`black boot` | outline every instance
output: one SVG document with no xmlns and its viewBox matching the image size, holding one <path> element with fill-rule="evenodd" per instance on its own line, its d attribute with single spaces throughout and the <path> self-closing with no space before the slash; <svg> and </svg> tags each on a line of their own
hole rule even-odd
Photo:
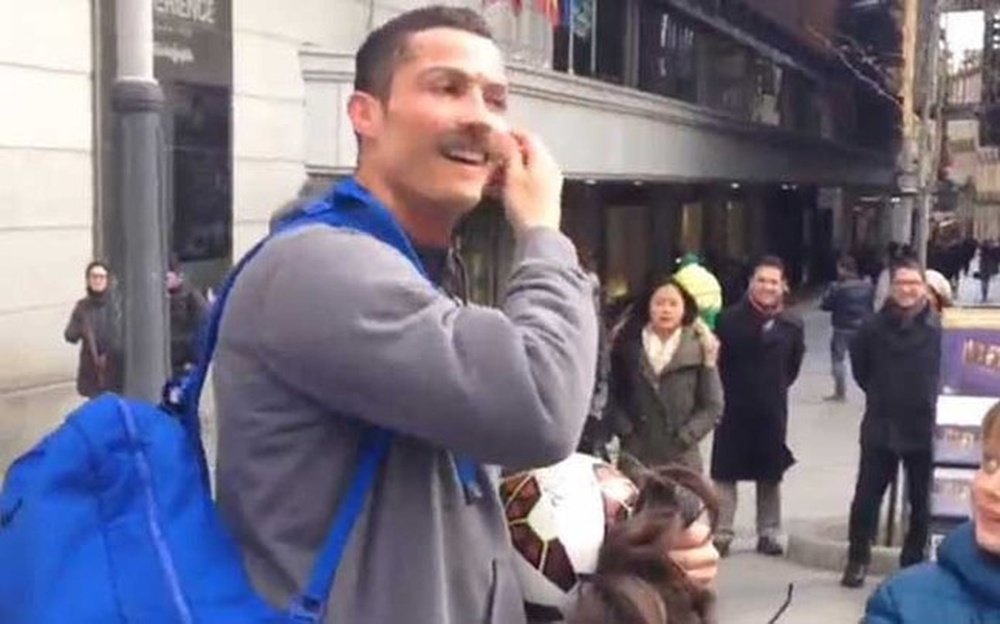
<svg viewBox="0 0 1000 624">
<path fill-rule="evenodd" d="M 757 552 L 768 556 L 778 557 L 784 555 L 784 549 L 775 537 L 763 536 L 758 539 L 756 550 Z"/>
<path fill-rule="evenodd" d="M 845 569 L 840 583 L 842 586 L 850 588 L 858 588 L 864 585 L 867 572 L 867 565 L 862 563 L 854 562 L 849 561 Z"/>
<path fill-rule="evenodd" d="M 713 544 L 719 554 L 720 558 L 724 558 L 728 557 L 730 551 L 731 541 L 730 539 L 720 538 L 716 538 L 713 540 Z"/>
</svg>

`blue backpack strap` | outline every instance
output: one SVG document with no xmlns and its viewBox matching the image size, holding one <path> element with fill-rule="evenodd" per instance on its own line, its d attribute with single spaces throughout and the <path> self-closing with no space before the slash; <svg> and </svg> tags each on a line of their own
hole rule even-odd
<svg viewBox="0 0 1000 624">
<path fill-rule="evenodd" d="M 366 501 L 391 444 L 392 434 L 382 428 L 368 427 L 364 433 L 359 454 L 360 458 L 354 478 L 336 514 L 332 528 L 318 555 L 304 592 L 293 601 L 289 609 L 288 617 L 290 622 L 313 624 L 321 622 L 325 615 L 327 599 L 352 531 L 363 510 Z"/>
<path fill-rule="evenodd" d="M 272 235 L 263 239 L 247 252 L 229 273 L 218 294 L 207 321 L 200 329 L 198 359 L 195 369 L 181 379 L 168 382 L 163 392 L 163 406 L 177 415 L 197 456 L 204 485 L 210 490 L 210 476 L 201 436 L 201 429 L 199 413 L 200 399 L 217 343 L 224 308 L 237 276 L 270 239 Z"/>
<path fill-rule="evenodd" d="M 337 185 L 330 195 L 310 205 L 283 221 L 276 231 L 256 244 L 231 271 L 220 291 L 202 335 L 198 363 L 193 372 L 184 379 L 177 391 L 180 401 L 167 401 L 180 415 L 184 427 L 199 453 L 203 476 L 207 485 L 209 476 L 201 438 L 198 408 L 209 366 L 217 344 L 223 311 L 236 278 L 270 239 L 299 227 L 321 223 L 366 233 L 393 247 L 403 254 L 425 278 L 429 277 L 413 246 L 390 212 L 353 179 L 349 178 Z M 321 548 L 304 592 L 293 601 L 287 613 L 289 622 L 314 624 L 320 622 L 325 613 L 327 598 L 352 530 L 363 512 L 364 505 L 391 445 L 393 433 L 377 427 L 366 427 L 362 436 L 358 465 L 345 497 L 337 511 L 329 535 Z M 456 457 L 457 473 L 469 497 L 481 496 L 477 479 L 478 466 L 470 460 Z"/>
</svg>

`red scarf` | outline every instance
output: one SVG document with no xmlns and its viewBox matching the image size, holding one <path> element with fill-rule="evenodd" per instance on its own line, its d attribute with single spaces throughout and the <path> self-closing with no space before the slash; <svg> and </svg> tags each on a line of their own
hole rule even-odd
<svg viewBox="0 0 1000 624">
<path fill-rule="evenodd" d="M 751 306 L 767 320 L 773 319 L 775 318 L 784 311 L 784 304 L 783 300 L 779 300 L 774 306 L 766 306 L 755 299 L 752 294 L 748 294 L 748 299 Z"/>
</svg>

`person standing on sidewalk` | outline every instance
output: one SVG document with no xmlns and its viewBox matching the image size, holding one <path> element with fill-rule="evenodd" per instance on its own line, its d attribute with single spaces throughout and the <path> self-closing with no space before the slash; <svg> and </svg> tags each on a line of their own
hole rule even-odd
<svg viewBox="0 0 1000 624">
<path fill-rule="evenodd" d="M 846 360 L 849 345 L 865 320 L 872 314 L 874 297 L 874 287 L 869 281 L 859 277 L 856 263 L 853 257 L 846 255 L 838 259 L 837 266 L 838 281 L 830 285 L 821 301 L 821 309 L 831 313 L 832 319 L 831 356 L 832 372 L 834 383 L 834 393 L 824 400 L 840 402 L 846 401 Z"/>
<path fill-rule="evenodd" d="M 169 300 L 171 373 L 176 378 L 186 373 L 196 364 L 199 332 L 209 312 L 209 305 L 204 296 L 194 287 L 187 283 L 178 258 L 170 257 L 166 278 L 166 283 Z"/>
<path fill-rule="evenodd" d="M 113 285 L 113 276 L 107 265 L 99 261 L 93 261 L 86 267 L 85 272 L 87 295 L 76 303 L 64 333 L 65 340 L 71 344 L 81 343 L 76 383 L 77 392 L 83 397 L 92 398 L 106 391 L 121 392 L 123 388 L 122 336 L 120 309 Z"/>
<path fill-rule="evenodd" d="M 723 394 L 717 367 L 719 345 L 711 330 L 699 320 L 697 304 L 691 295 L 673 278 L 657 282 L 643 297 L 632 312 L 639 316 L 640 330 L 620 341 L 612 355 L 612 419 L 622 442 L 622 452 L 651 468 L 669 464 L 679 464 L 699 474 L 704 472 L 699 444 L 715 427 L 723 409 Z"/>
<path fill-rule="evenodd" d="M 245 267 L 231 290 L 220 328 L 214 376 L 219 426 L 217 485 L 219 507 L 241 549 L 255 588 L 274 605 L 286 605 L 302 585 L 355 472 L 360 443 L 375 429 L 393 433 L 375 485 L 346 543 L 324 622 L 404 622 L 412 624 L 524 623 L 526 618 L 498 487 L 500 468 L 530 468 L 554 463 L 571 454 L 580 437 L 594 386 L 597 338 L 593 285 L 579 265 L 573 245 L 560 231 L 562 173 L 548 149 L 532 134 L 510 128 L 507 120 L 508 82 L 502 53 L 478 11 L 429 5 L 400 14 L 370 33 L 356 55 L 354 92 L 348 98 L 347 114 L 359 142 L 357 170 L 309 209 L 341 212 L 381 233 L 308 224 L 272 239 Z M 454 229 L 492 187 L 498 189 L 517 243 L 505 297 L 498 309 L 465 304 L 450 271 Z M 690 578 L 712 577 L 716 568 L 706 526 L 699 525 L 701 542 L 672 545 Z"/>
<path fill-rule="evenodd" d="M 985 303 L 989 301 L 989 293 L 991 281 L 1000 270 L 1000 246 L 994 238 L 983 242 L 980 247 L 979 254 L 979 269 L 977 275 L 980 282 L 981 292 L 981 302 Z"/>
<path fill-rule="evenodd" d="M 756 481 L 758 552 L 772 556 L 784 554 L 778 538 L 781 527 L 780 482 L 784 473 L 795 461 L 786 444 L 789 388 L 798 377 L 805 351 L 803 320 L 783 307 L 786 285 L 784 264 L 778 257 L 766 256 L 756 263 L 745 300 L 723 311 L 719 318 L 717 333 L 721 345 L 719 367 L 724 390 L 724 412 L 714 438 L 711 472 L 720 500 L 720 514 L 716 545 L 722 555 L 727 554 L 733 537 L 733 526 L 737 504 L 737 481 Z"/>
<path fill-rule="evenodd" d="M 866 405 L 860 431 L 860 462 L 855 490 L 850 512 L 848 562 L 840 583 L 847 587 L 860 587 L 864 582 L 870 557 L 871 545 L 876 534 L 880 504 L 887 487 L 896 474 L 900 459 L 905 467 L 910 505 L 910 519 L 900 559 L 901 568 L 923 561 L 929 521 L 928 499 L 931 468 L 932 435 L 938 391 L 941 329 L 939 318 L 929 303 L 924 270 L 916 258 L 899 258 L 891 268 L 891 295 L 883 309 L 862 326 L 850 350 L 853 376 L 866 395 Z"/>
</svg>

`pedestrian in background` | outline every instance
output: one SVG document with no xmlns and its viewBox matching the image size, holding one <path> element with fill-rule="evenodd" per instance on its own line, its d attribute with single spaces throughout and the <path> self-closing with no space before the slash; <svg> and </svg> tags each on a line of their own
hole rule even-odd
<svg viewBox="0 0 1000 624">
<path fill-rule="evenodd" d="M 170 315 L 170 352 L 172 375 L 177 377 L 185 373 L 196 364 L 198 353 L 198 341 L 200 330 L 209 310 L 209 305 L 204 296 L 195 288 L 187 283 L 178 259 L 171 257 L 166 276 Z"/>
<path fill-rule="evenodd" d="M 669 279 L 661 282 L 644 295 L 632 312 L 640 316 L 639 323 L 641 330 L 619 342 L 612 356 L 612 391 L 613 419 L 622 443 L 623 452 L 651 467 L 674 463 L 682 465 L 697 473 L 702 473 L 703 465 L 699 444 L 715 427 L 723 409 L 722 387 L 717 368 L 718 342 L 706 325 L 699 321 L 697 305 L 691 295 L 675 280 Z"/>
<path fill-rule="evenodd" d="M 69 322 L 64 332 L 64 337 L 67 342 L 80 345 L 76 385 L 78 393 L 82 396 L 92 398 L 106 391 L 121 392 L 123 388 L 123 361 L 120 307 L 115 293 L 111 271 L 104 262 L 94 261 L 87 265 L 85 272 L 86 286 L 86 296 L 78 301 L 73 308 Z"/>
<path fill-rule="evenodd" d="M 885 303 L 891 297 L 891 268 L 896 261 L 902 258 L 907 258 L 916 257 L 910 245 L 895 242 L 891 242 L 887 245 L 883 261 L 883 268 L 878 277 L 875 283 L 875 294 L 874 309 L 876 312 L 882 309 Z"/>
<path fill-rule="evenodd" d="M 697 304 L 697 312 L 708 326 L 709 328 L 714 329 L 723 304 L 723 291 L 719 280 L 706 268 L 701 263 L 699 256 L 694 253 L 688 253 L 683 256 L 679 262 L 679 267 L 673 278 L 682 288 L 686 290 Z"/>
<path fill-rule="evenodd" d="M 737 481 L 756 481 L 758 551 L 771 557 L 784 554 L 778 539 L 781 527 L 780 483 L 784 473 L 795 461 L 786 444 L 788 411 L 788 391 L 798 376 L 805 351 L 803 322 L 797 315 L 785 308 L 784 299 L 787 286 L 784 263 L 778 257 L 766 256 L 756 263 L 744 301 L 722 311 L 716 332 L 721 343 L 719 366 L 724 392 L 725 409 L 714 438 L 711 472 L 720 500 L 720 517 L 716 545 L 722 555 L 727 555 L 733 536 L 733 526 L 737 504 Z"/>
<path fill-rule="evenodd" d="M 933 310 L 940 315 L 944 309 L 954 305 L 954 299 L 951 281 L 942 273 L 932 269 L 927 269 L 926 276 L 929 302 Z"/>
<path fill-rule="evenodd" d="M 891 296 L 881 311 L 862 326 L 852 344 L 850 354 L 854 378 L 866 395 L 866 405 L 860 433 L 860 462 L 855 490 L 850 512 L 848 562 L 840 583 L 847 587 L 860 587 L 864 582 L 870 557 L 871 545 L 876 533 L 881 500 L 901 461 L 906 471 L 910 506 L 908 528 L 900 558 L 901 568 L 923 561 L 929 521 L 928 499 L 931 468 L 932 431 L 935 417 L 939 375 L 941 328 L 938 315 L 929 303 L 924 271 L 916 258 L 897 259 L 892 268 Z"/>
<path fill-rule="evenodd" d="M 980 280 L 981 296 L 981 302 L 986 303 L 989 299 L 989 295 L 990 285 L 993 278 L 1000 270 L 1000 247 L 995 240 L 988 240 L 981 243 L 979 254 L 979 270 L 976 276 Z"/>
<path fill-rule="evenodd" d="M 868 280 L 859 277 L 856 261 L 849 254 L 838 258 L 837 269 L 838 280 L 829 286 L 821 301 L 821 309 L 831 313 L 832 335 L 830 344 L 832 374 L 834 382 L 834 393 L 824 400 L 841 402 L 846 401 L 846 361 L 849 345 L 865 320 L 873 313 L 874 287 Z"/>
<path fill-rule="evenodd" d="M 605 415 L 608 410 L 611 366 L 610 344 L 606 321 L 604 317 L 603 292 L 599 276 L 596 271 L 596 262 L 592 251 L 579 245 L 577 251 L 580 268 L 585 272 L 593 287 L 593 303 L 598 323 L 598 355 L 596 373 L 590 405 L 582 436 L 577 448 L 578 452 L 594 455 L 610 461 L 608 444 L 614 434 Z"/>
<path fill-rule="evenodd" d="M 1000 402 L 987 412 L 982 424 L 982 460 L 972 484 L 973 518 L 950 533 L 939 546 L 936 562 L 905 569 L 884 582 L 868 601 L 864 624 L 963 624 L 1000 622 Z"/>
</svg>

